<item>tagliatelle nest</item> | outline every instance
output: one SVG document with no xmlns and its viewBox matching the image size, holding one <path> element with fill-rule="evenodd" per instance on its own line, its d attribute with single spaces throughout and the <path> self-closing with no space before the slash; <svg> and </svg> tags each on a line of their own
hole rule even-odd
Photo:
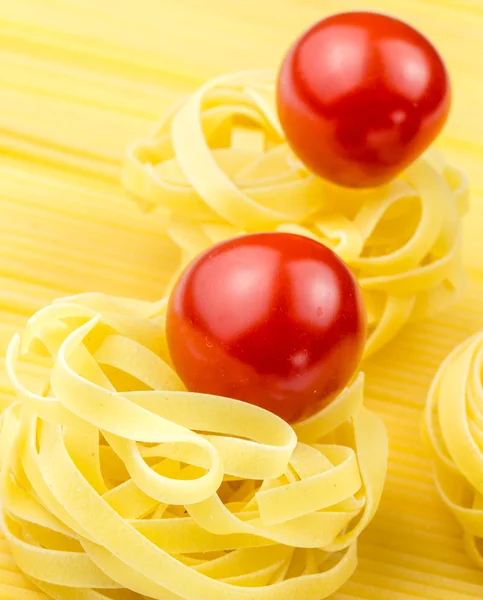
<svg viewBox="0 0 483 600">
<path fill-rule="evenodd" d="M 22 335 L 13 337 L 7 356 L 7 370 L 19 400 L 3 413 L 0 437 L 1 475 L 1 516 L 6 537 L 19 568 L 53 599 L 110 599 L 113 590 L 123 590 L 123 599 L 252 600 L 319 600 L 335 592 L 349 577 L 356 566 L 356 540 L 376 511 L 383 488 L 387 458 L 387 434 L 379 418 L 363 407 L 363 375 L 359 375 L 335 400 L 315 416 L 293 428 L 278 417 L 255 406 L 227 398 L 187 392 L 170 365 L 164 332 L 165 302 L 151 303 L 87 294 L 55 302 L 32 317 Z M 31 390 L 21 380 L 18 365 L 21 355 L 50 362 L 42 390 Z"/>
<path fill-rule="evenodd" d="M 483 568 L 483 385 L 482 377 L 483 369 L 483 333 L 479 333 L 467 340 L 453 351 L 442 364 L 433 382 L 428 397 L 424 431 L 435 458 L 435 477 L 437 488 L 443 500 L 464 529 L 465 535 L 465 545 L 469 554 L 479 567 Z"/>
<path fill-rule="evenodd" d="M 435 151 L 431 151 L 411 165 L 402 176 L 386 186 L 373 190 L 353 190 L 338 188 L 316 177 L 305 169 L 289 151 L 276 116 L 273 73 L 253 72 L 232 75 L 210 81 L 168 113 L 150 136 L 132 145 L 128 150 L 123 175 L 123 183 L 145 208 L 161 207 L 170 213 L 165 232 L 182 250 L 181 264 L 173 265 L 173 274 L 204 249 L 227 238 L 260 231 L 290 232 L 313 237 L 333 249 L 348 263 L 362 287 L 369 315 L 369 334 L 366 357 L 385 345 L 409 319 L 433 314 L 451 302 L 460 291 L 464 279 L 460 256 L 461 218 L 467 209 L 467 185 L 462 172 L 446 164 Z"/>
</svg>

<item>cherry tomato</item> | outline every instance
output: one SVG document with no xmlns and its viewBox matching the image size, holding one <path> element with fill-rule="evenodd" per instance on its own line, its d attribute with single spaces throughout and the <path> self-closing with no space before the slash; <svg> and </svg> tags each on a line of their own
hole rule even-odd
<svg viewBox="0 0 483 600">
<path fill-rule="evenodd" d="M 346 385 L 358 366 L 364 348 L 366 333 L 365 309 L 358 283 L 342 260 L 328 248 L 311 239 L 296 235 L 280 233 L 263 233 L 236 238 L 213 247 L 192 262 L 175 285 L 168 306 L 166 331 L 169 350 L 175 368 L 188 389 L 192 391 L 230 397 L 252 403 L 275 413 L 289 422 L 293 422 L 316 412 Z"/>
<path fill-rule="evenodd" d="M 390 17 L 374 13 L 355 12 L 335 15 L 319 22 L 305 33 L 289 51 L 282 64 L 277 85 L 278 114 L 289 144 L 300 159 L 310 170 L 332 182 L 346 187 L 367 188 L 378 186 L 392 179 L 411 163 L 432 143 L 443 127 L 450 109 L 451 95 L 449 78 L 443 61 L 429 41 L 409 25 Z"/>
</svg>

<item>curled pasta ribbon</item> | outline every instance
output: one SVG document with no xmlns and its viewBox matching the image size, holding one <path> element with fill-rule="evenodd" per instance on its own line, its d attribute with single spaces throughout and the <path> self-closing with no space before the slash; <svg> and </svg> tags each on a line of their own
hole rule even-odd
<svg viewBox="0 0 483 600">
<path fill-rule="evenodd" d="M 435 460 L 435 479 L 438 490 L 443 500 L 461 525 L 464 531 L 465 546 L 472 559 L 483 569 L 483 547 L 480 542 L 483 537 L 483 386 L 482 382 L 483 364 L 483 332 L 468 339 L 451 353 L 441 365 L 430 389 L 426 409 L 424 425 L 424 434 L 434 454 Z"/>
<path fill-rule="evenodd" d="M 387 458 L 387 435 L 381 420 L 363 406 L 363 378 L 362 373 L 323 411 L 293 428 L 278 417 L 258 407 L 231 399 L 187 392 L 171 366 L 164 337 L 165 301 L 154 303 L 118 299 L 98 294 L 88 294 L 61 300 L 33 315 L 22 335 L 14 337 L 8 349 L 7 371 L 19 399 L 3 413 L 0 432 L 0 516 L 16 564 L 44 593 L 57 600 L 99 600 L 152 598 L 159 600 L 294 600 L 319 600 L 332 594 L 350 577 L 357 563 L 356 540 L 376 512 L 384 483 Z M 18 365 L 22 357 L 49 362 L 45 383 L 36 390 L 29 387 L 20 379 Z"/>
<path fill-rule="evenodd" d="M 182 251 L 181 264 L 172 266 L 174 275 L 192 258 L 215 243 L 239 235 L 261 231 L 292 232 L 317 239 L 338 253 L 352 269 L 363 290 L 369 317 L 369 333 L 366 356 L 373 353 L 389 341 L 409 319 L 431 314 L 450 303 L 461 289 L 464 279 L 460 256 L 460 221 L 467 208 L 467 184 L 462 172 L 449 166 L 434 150 L 419 159 L 398 179 L 379 189 L 367 191 L 342 189 L 318 178 L 304 168 L 289 151 L 276 116 L 273 73 L 259 71 L 226 76 L 211 81 L 172 109 L 149 136 L 128 147 L 122 179 L 124 185 L 145 208 L 161 207 L 166 213 L 166 233 Z"/>
</svg>

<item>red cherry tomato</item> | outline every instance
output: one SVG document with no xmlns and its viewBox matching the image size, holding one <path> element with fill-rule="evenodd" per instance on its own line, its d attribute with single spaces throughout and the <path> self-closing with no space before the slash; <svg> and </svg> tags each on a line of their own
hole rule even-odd
<svg viewBox="0 0 483 600">
<path fill-rule="evenodd" d="M 174 367 L 189 390 L 235 398 L 263 407 L 291 422 L 315 413 L 336 393 L 346 385 L 358 366 L 364 348 L 366 333 L 365 309 L 358 284 L 343 261 L 328 248 L 313 240 L 297 235 L 278 233 L 266 233 L 244 236 L 219 244 L 195 259 L 177 282 L 170 298 L 167 316 L 167 341 Z"/>
<path fill-rule="evenodd" d="M 304 34 L 289 51 L 282 64 L 277 85 L 278 114 L 289 144 L 295 153 L 308 168 L 320 176 L 342 186 L 363 188 L 374 187 L 388 182 L 412 162 L 432 143 L 443 127 L 450 109 L 451 97 L 449 78 L 442 59 L 427 39 L 409 25 L 390 17 L 373 13 L 356 12 L 335 15 L 319 22 Z"/>
</svg>

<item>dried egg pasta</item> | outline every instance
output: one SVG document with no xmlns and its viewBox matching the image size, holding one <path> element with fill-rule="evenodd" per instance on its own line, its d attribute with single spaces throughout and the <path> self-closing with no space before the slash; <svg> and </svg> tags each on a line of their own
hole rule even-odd
<svg viewBox="0 0 483 600">
<path fill-rule="evenodd" d="M 33 315 L 21 336 L 14 336 L 7 353 L 7 371 L 19 399 L 3 413 L 0 438 L 2 523 L 14 560 L 26 576 L 50 597 L 61 600 L 108 600 L 117 589 L 124 599 L 139 598 L 202 600 L 224 599 L 267 600 L 318 599 L 329 596 L 347 580 L 356 568 L 356 540 L 376 511 L 383 488 L 387 459 L 387 435 L 381 420 L 363 406 L 363 374 L 319 414 L 292 427 L 278 417 L 255 406 L 235 400 L 187 392 L 170 365 L 164 334 L 165 301 L 152 303 L 108 297 L 101 294 L 87 294 L 58 301 Z M 49 362 L 48 376 L 42 389 L 31 389 L 23 383 L 18 366 L 23 357 Z M 30 591 L 18 591 L 20 600 L 28 600 Z"/>
<path fill-rule="evenodd" d="M 309 173 L 289 151 L 276 116 L 272 73 L 259 71 L 226 76 L 210 81 L 197 92 L 174 106 L 149 137 L 133 144 L 128 150 L 123 173 L 123 183 L 145 208 L 159 207 L 170 213 L 165 232 L 182 250 L 181 266 L 212 244 L 233 236 L 260 231 L 282 231 L 310 236 L 331 247 L 348 263 L 360 282 L 368 309 L 370 332 L 365 356 L 373 353 L 389 341 L 409 319 L 432 314 L 451 302 L 461 290 L 464 279 L 460 253 L 461 217 L 467 210 L 467 184 L 462 172 L 448 165 L 433 149 L 409 167 L 402 177 L 379 189 L 361 191 L 335 187 Z"/>
</svg>

